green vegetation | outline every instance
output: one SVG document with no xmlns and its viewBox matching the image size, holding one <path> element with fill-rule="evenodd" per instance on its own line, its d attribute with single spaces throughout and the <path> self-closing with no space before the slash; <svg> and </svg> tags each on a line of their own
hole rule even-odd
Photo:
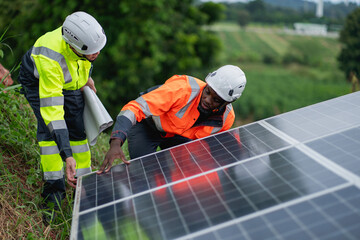
<svg viewBox="0 0 360 240">
<path fill-rule="evenodd" d="M 245 122 L 262 119 L 339 96 L 350 93 L 351 87 L 338 67 L 336 58 L 340 50 L 340 45 L 335 38 L 303 36 L 286 34 L 282 28 L 276 27 L 267 28 L 256 25 L 249 26 L 246 30 L 242 29 L 234 23 L 223 22 L 215 25 L 211 28 L 222 40 L 224 49 L 221 58 L 221 63 L 229 63 L 238 65 L 244 70 L 248 81 L 244 94 L 234 105 L 237 115 L 237 125 Z"/>
<path fill-rule="evenodd" d="M 250 22 L 254 23 L 255 22 L 265 24 L 278 24 L 291 25 L 296 22 L 306 22 L 319 23 L 328 25 L 329 29 L 339 29 L 347 15 L 352 11 L 358 7 L 358 3 L 351 2 L 345 5 L 343 1 L 336 4 L 324 1 L 324 16 L 320 18 L 315 17 L 316 7 L 316 2 L 312 1 L 300 0 L 253 0 L 245 3 L 241 2 L 224 2 L 226 9 L 225 13 L 227 22 L 228 21 L 238 22 L 241 26 L 245 26 Z"/>
<path fill-rule="evenodd" d="M 246 73 L 248 81 L 246 89 L 240 100 L 236 103 L 234 107 L 239 120 L 251 116 L 253 120 L 258 120 L 319 102 L 349 93 L 350 86 L 341 79 L 341 73 L 337 74 L 340 79 L 328 74 L 322 74 L 321 70 L 317 71 L 304 67 L 293 65 L 286 68 L 279 66 L 266 66 L 259 64 L 244 64 L 243 68 Z"/>
<path fill-rule="evenodd" d="M 36 142 L 36 120 L 34 115 L 24 96 L 13 90 L 6 93 L 0 91 L 0 152 L 1 150 L 0 160 L 0 239 L 68 239 L 71 227 L 73 201 L 72 190 L 68 190 L 66 199 L 61 209 L 58 213 L 58 218 L 49 226 L 44 225 L 42 221 L 42 211 L 38 206 L 41 200 L 40 196 L 42 184 L 42 175 L 39 162 L 39 153 L 38 146 Z M 97 170 L 101 163 L 107 150 L 109 138 L 107 134 L 101 134 L 95 146 L 91 148 L 93 169 Z M 120 163 L 117 159 L 116 164 Z M 126 154 L 126 147 L 124 151 Z"/>
<path fill-rule="evenodd" d="M 121 0 L 97 1 L 77 0 L 49 1 L 45 0 L 13 1 L 0 1 L 0 9 L 6 14 L 0 14 L 0 31 L 11 24 L 8 34 L 15 36 L 9 42 L 9 46 L 17 46 L 13 49 L 14 59 L 7 55 L 6 64 L 14 65 L 34 43 L 38 37 L 61 26 L 66 16 L 76 11 L 85 11 L 94 16 L 102 26 L 107 36 L 107 43 L 98 58 L 94 63 L 93 78 L 96 82 L 100 97 L 112 116 L 117 116 L 120 106 L 137 97 L 138 93 L 154 85 L 162 83 L 175 73 L 180 74 L 189 73 L 197 69 L 207 67 L 214 59 L 219 49 L 220 41 L 210 33 L 200 28 L 208 22 L 215 21 L 222 15 L 208 7 L 205 9 L 193 4 L 193 0 L 135 0 Z M 223 5 L 216 4 L 211 6 L 222 11 Z"/>
<path fill-rule="evenodd" d="M 359 37 L 360 33 L 360 23 L 359 25 L 360 17 L 360 8 L 358 8 L 348 15 L 348 16 L 344 27 L 340 33 L 340 41 L 343 45 L 338 59 L 340 63 L 340 67 L 345 73 L 346 77 L 350 77 L 354 76 L 358 78 L 360 77 L 360 68 L 359 64 L 360 56 L 360 51 L 359 49 L 360 41 Z"/>
</svg>

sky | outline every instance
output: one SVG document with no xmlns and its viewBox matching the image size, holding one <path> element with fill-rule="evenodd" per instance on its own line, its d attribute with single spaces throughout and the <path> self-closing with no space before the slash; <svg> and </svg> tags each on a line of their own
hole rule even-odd
<svg viewBox="0 0 360 240">
<path fill-rule="evenodd" d="M 329 2 L 336 3 L 345 2 L 345 0 L 324 0 L 324 2 Z M 358 0 L 348 0 L 348 2 L 352 2 L 359 3 L 360 1 Z M 309 0 L 307 1 L 317 2 L 317 0 Z"/>
</svg>

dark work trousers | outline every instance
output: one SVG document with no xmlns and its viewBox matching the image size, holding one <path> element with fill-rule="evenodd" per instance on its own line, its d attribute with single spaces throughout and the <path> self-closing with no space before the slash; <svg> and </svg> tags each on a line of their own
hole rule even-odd
<svg viewBox="0 0 360 240">
<path fill-rule="evenodd" d="M 68 127 L 69 135 L 70 140 L 86 139 L 86 136 L 83 123 L 83 118 L 82 114 L 84 106 L 84 101 L 83 96 L 80 90 L 73 91 L 63 91 L 64 99 L 64 108 L 65 114 L 64 118 Z M 45 141 L 53 141 L 51 134 L 46 125 L 40 113 L 39 87 L 27 87 L 23 86 L 22 92 L 25 96 L 33 110 L 38 122 L 37 131 L 37 138 L 38 142 Z M 65 192 L 66 188 L 64 175 L 62 178 L 54 180 L 45 180 L 42 193 L 41 195 L 46 205 L 53 205 L 53 203 L 56 208 L 60 202 L 65 198 Z"/>
<path fill-rule="evenodd" d="M 146 155 L 151 153 L 156 152 L 157 148 L 165 149 L 171 147 L 191 141 L 191 139 L 177 135 L 173 137 L 165 138 L 164 136 L 165 134 L 157 130 L 152 119 L 151 118 L 147 118 L 135 124 L 130 130 L 127 137 L 128 141 L 128 147 L 130 158 L 132 159 Z"/>
</svg>

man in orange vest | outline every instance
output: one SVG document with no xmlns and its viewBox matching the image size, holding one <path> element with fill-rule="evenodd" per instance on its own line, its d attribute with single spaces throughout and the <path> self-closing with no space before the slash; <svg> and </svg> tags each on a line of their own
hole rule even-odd
<svg viewBox="0 0 360 240">
<path fill-rule="evenodd" d="M 158 147 L 164 149 L 230 129 L 234 122 L 235 116 L 231 103 L 240 97 L 246 85 L 246 78 L 244 73 L 239 67 L 231 65 L 226 65 L 207 75 L 205 82 L 193 77 L 185 75 L 176 75 L 167 80 L 163 85 L 149 92 L 142 95 L 135 100 L 131 101 L 124 106 L 117 117 L 110 139 L 110 148 L 107 153 L 98 173 L 108 172 L 110 169 L 114 160 L 120 158 L 124 163 L 129 164 L 121 148 L 122 144 L 128 139 L 128 147 L 131 160 L 132 159 L 155 152 Z"/>
</svg>

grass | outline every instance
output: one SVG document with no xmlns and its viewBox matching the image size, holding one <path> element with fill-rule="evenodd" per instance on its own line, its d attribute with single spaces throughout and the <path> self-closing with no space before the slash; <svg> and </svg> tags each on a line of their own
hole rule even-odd
<svg viewBox="0 0 360 240">
<path fill-rule="evenodd" d="M 14 90 L 10 90 L 5 93 L 0 91 L 0 149 L 1 153 L 0 158 L 0 239 L 68 239 L 71 226 L 73 199 L 71 188 L 68 190 L 66 198 L 55 222 L 48 226 L 44 225 L 42 221 L 42 217 L 43 211 L 38 208 L 41 201 L 40 196 L 42 185 L 42 175 L 39 163 L 39 153 L 36 138 L 36 120 L 30 107 L 24 97 Z M 108 147 L 108 134 L 104 133 L 99 136 L 96 146 L 91 147 L 93 169 L 96 171 L 101 164 Z M 116 160 L 114 164 L 119 164 L 121 160 Z"/>
</svg>

